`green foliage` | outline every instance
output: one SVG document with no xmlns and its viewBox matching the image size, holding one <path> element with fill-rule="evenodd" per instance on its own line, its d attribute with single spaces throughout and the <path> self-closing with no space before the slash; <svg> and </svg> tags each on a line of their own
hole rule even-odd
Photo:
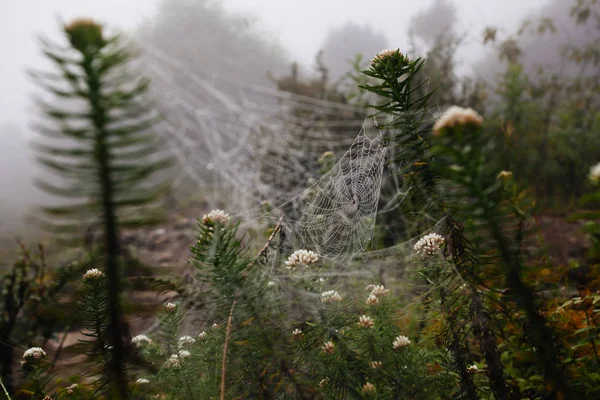
<svg viewBox="0 0 600 400">
<path fill-rule="evenodd" d="M 158 197 L 166 185 L 150 181 L 152 177 L 169 165 L 169 161 L 161 157 L 157 150 L 155 137 L 148 131 L 157 120 L 146 98 L 149 81 L 143 78 L 134 78 L 128 70 L 133 54 L 118 36 L 106 36 L 102 26 L 91 20 L 76 20 L 63 28 L 68 43 L 66 47 L 42 41 L 43 52 L 58 71 L 57 73 L 32 73 L 33 78 L 54 98 L 52 102 L 40 101 L 44 122 L 37 125 L 37 129 L 47 140 L 36 144 L 39 162 L 62 179 L 60 183 L 41 181 L 39 186 L 48 191 L 69 199 L 68 204 L 43 208 L 47 217 L 43 223 L 53 232 L 56 239 L 80 244 L 83 237 L 92 245 L 97 229 L 100 233 L 107 278 L 106 309 L 99 306 L 104 303 L 84 304 L 92 311 L 108 313 L 108 326 L 97 326 L 94 336 L 103 352 L 104 346 L 111 346 L 111 366 L 103 371 L 111 376 L 114 393 L 124 400 L 127 396 L 124 367 L 125 350 L 123 339 L 127 337 L 127 327 L 123 321 L 120 296 L 121 292 L 121 269 L 124 265 L 120 260 L 119 229 L 128 226 L 137 226 L 157 221 L 160 214 Z M 110 331 L 110 338 L 104 343 L 101 329 Z"/>
<path fill-rule="evenodd" d="M 169 164 L 158 156 L 155 137 L 147 130 L 158 120 L 146 98 L 149 81 L 143 78 L 132 78 L 127 68 L 133 54 L 119 36 L 103 37 L 102 26 L 83 19 L 63 28 L 71 47 L 64 47 L 42 40 L 42 50 L 57 69 L 56 73 L 32 72 L 37 83 L 52 96 L 52 101 L 39 100 L 43 118 L 35 127 L 42 136 L 35 145 L 40 163 L 59 177 L 62 181 L 49 180 L 39 181 L 40 186 L 49 192 L 69 199 L 68 204 L 43 208 L 49 218 L 44 224 L 51 229 L 57 239 L 74 240 L 79 245 L 86 232 L 92 235 L 100 228 L 98 221 L 107 206 L 104 192 L 110 191 L 110 204 L 116 211 L 120 227 L 135 226 L 156 220 L 158 213 L 157 197 L 163 188 L 160 184 L 150 185 L 148 179 Z"/>
</svg>

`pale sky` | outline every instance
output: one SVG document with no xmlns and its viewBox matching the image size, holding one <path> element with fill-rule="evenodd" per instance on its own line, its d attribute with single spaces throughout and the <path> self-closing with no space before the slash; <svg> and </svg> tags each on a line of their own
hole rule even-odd
<svg viewBox="0 0 600 400">
<path fill-rule="evenodd" d="M 32 88 L 24 72 L 26 68 L 39 66 L 41 61 L 34 35 L 41 33 L 52 37 L 57 35 L 59 19 L 68 20 L 74 17 L 93 17 L 117 28 L 132 29 L 144 20 L 152 17 L 159 0 L 0 0 L 0 50 L 2 57 L 0 68 L 0 126 L 9 122 L 21 126 L 26 125 Z M 348 21 L 369 24 L 387 37 L 392 46 L 401 48 L 406 45 L 406 35 L 409 18 L 433 0 L 370 0 L 366 1 L 340 0 L 223 0 L 227 9 L 244 14 L 251 13 L 259 26 L 265 33 L 275 35 L 292 59 L 310 64 L 330 28 L 339 26 Z M 483 28 L 488 25 L 506 25 L 506 21 L 519 21 L 529 12 L 543 5 L 547 0 L 453 0 L 459 8 L 460 30 L 470 32 L 470 41 L 478 42 Z M 476 58 L 480 54 L 470 54 Z"/>
</svg>

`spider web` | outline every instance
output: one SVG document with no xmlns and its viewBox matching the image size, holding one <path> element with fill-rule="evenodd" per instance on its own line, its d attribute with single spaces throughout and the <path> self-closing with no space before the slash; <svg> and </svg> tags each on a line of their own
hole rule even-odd
<svg viewBox="0 0 600 400">
<path fill-rule="evenodd" d="M 373 141 L 366 136 L 365 107 L 322 100 L 280 91 L 267 87 L 215 80 L 192 71 L 155 48 L 147 48 L 148 61 L 145 65 L 153 79 L 157 97 L 161 98 L 162 130 L 165 140 L 165 149 L 178 161 L 172 186 L 178 190 L 185 190 L 190 194 L 201 193 L 207 198 L 212 196 L 208 203 L 210 208 L 223 208 L 241 220 L 243 227 L 264 229 L 256 223 L 264 219 L 271 225 L 284 213 L 291 244 L 316 251 L 323 257 L 341 262 L 364 250 L 372 237 L 380 194 L 384 164 L 385 148 L 381 145 L 381 133 Z M 317 161 L 324 152 L 333 152 L 339 160 L 324 176 Z"/>
<path fill-rule="evenodd" d="M 350 258 L 355 254 L 364 251 L 373 235 L 385 158 L 385 148 L 380 146 L 381 136 L 372 141 L 365 135 L 364 128 L 337 164 L 310 189 L 316 191 L 315 199 L 306 204 L 301 213 L 301 218 L 297 223 L 297 232 L 306 248 L 312 249 L 322 256 L 342 261 Z"/>
</svg>

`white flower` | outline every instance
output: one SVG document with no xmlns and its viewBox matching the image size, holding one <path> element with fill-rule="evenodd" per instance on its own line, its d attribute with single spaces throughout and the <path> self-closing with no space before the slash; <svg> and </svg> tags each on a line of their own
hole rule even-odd
<svg viewBox="0 0 600 400">
<path fill-rule="evenodd" d="M 477 365 L 474 364 L 470 366 L 467 369 L 467 371 L 470 373 L 474 373 L 478 372 L 478 368 Z"/>
<path fill-rule="evenodd" d="M 299 329 L 294 329 L 292 332 L 292 337 L 295 339 L 299 339 L 302 335 L 302 331 Z"/>
<path fill-rule="evenodd" d="M 189 351 L 185 350 L 180 350 L 178 353 L 179 357 L 182 358 L 187 358 L 191 356 L 191 353 Z"/>
<path fill-rule="evenodd" d="M 319 259 L 317 254 L 310 250 L 301 249 L 296 251 L 290 255 L 288 259 L 285 263 L 287 269 L 295 269 L 299 265 L 306 265 L 316 263 Z"/>
<path fill-rule="evenodd" d="M 213 323 L 212 328 L 217 328 L 220 326 L 216 323 Z"/>
<path fill-rule="evenodd" d="M 226 213 L 222 210 L 218 209 L 210 211 L 208 214 L 203 215 L 202 220 L 204 224 L 212 223 L 214 224 L 218 223 L 223 225 L 229 222 L 230 218 L 229 214 Z"/>
<path fill-rule="evenodd" d="M 165 305 L 165 310 L 168 312 L 173 312 L 177 309 L 177 305 L 175 303 L 169 302 Z"/>
<path fill-rule="evenodd" d="M 325 378 L 321 380 L 318 385 L 319 385 L 320 388 L 324 388 L 328 382 L 328 380 L 329 379 Z"/>
<path fill-rule="evenodd" d="M 396 48 L 394 49 L 385 49 L 379 52 L 373 57 L 371 61 L 371 65 L 374 65 L 391 57 L 396 54 L 400 50 Z"/>
<path fill-rule="evenodd" d="M 597 164 L 590 168 L 590 171 L 589 178 L 592 182 L 596 183 L 600 183 L 600 163 L 597 163 Z"/>
<path fill-rule="evenodd" d="M 74 389 L 78 387 L 78 384 L 76 383 L 73 384 L 65 388 L 68 394 L 72 394 L 74 393 Z"/>
<path fill-rule="evenodd" d="M 89 270 L 85 273 L 82 276 L 83 281 L 87 281 L 88 282 L 98 278 L 105 277 L 104 273 L 96 268 L 94 268 Z"/>
<path fill-rule="evenodd" d="M 331 341 L 327 341 L 322 347 L 322 351 L 325 353 L 330 355 L 334 353 L 335 349 L 335 344 Z"/>
<path fill-rule="evenodd" d="M 367 328 L 373 328 L 374 324 L 374 323 L 373 319 L 365 315 L 362 315 L 359 319 L 359 320 L 358 324 L 362 327 Z"/>
<path fill-rule="evenodd" d="M 179 356 L 176 354 L 172 354 L 166 361 L 164 365 L 167 368 L 180 368 L 181 366 L 180 359 L 179 361 Z"/>
<path fill-rule="evenodd" d="M 443 245 L 445 241 L 443 237 L 435 232 L 430 234 L 426 235 L 419 239 L 414 246 L 414 251 L 422 257 L 425 258 L 429 256 L 434 255 L 437 250 Z"/>
<path fill-rule="evenodd" d="M 188 335 L 184 335 L 186 336 L 183 336 L 178 339 L 178 347 L 181 348 L 185 346 L 186 345 L 195 343 L 195 339 L 192 337 Z"/>
<path fill-rule="evenodd" d="M 393 340 L 393 349 L 396 350 L 407 346 L 410 345 L 411 341 L 406 336 L 400 335 Z"/>
<path fill-rule="evenodd" d="M 368 382 L 363 385 L 362 390 L 363 393 L 371 393 L 375 392 L 375 386 L 372 384 Z"/>
<path fill-rule="evenodd" d="M 379 298 L 376 296 L 372 294 L 370 294 L 367 299 L 366 302 L 368 305 L 377 305 L 379 302 Z"/>
<path fill-rule="evenodd" d="M 38 347 L 32 347 L 25 351 L 23 355 L 23 358 L 25 361 L 30 360 L 38 360 L 46 357 L 47 355 L 45 351 L 42 348 Z"/>
<path fill-rule="evenodd" d="M 136 381 L 137 384 L 146 384 L 151 382 L 147 379 L 143 378 L 138 378 Z"/>
<path fill-rule="evenodd" d="M 453 128 L 459 126 L 469 125 L 477 127 L 481 126 L 483 123 L 483 119 L 476 111 L 471 108 L 464 108 L 457 106 L 452 106 L 446 110 L 434 124 L 433 131 L 435 135 L 440 135 L 442 131 L 448 128 Z"/>
<path fill-rule="evenodd" d="M 273 288 L 272 287 L 276 286 L 276 283 L 274 281 L 270 281 L 267 283 L 267 287 L 269 288 Z"/>
<path fill-rule="evenodd" d="M 203 331 L 199 333 L 198 338 L 200 340 L 202 340 L 206 338 L 207 334 L 205 331 Z"/>
<path fill-rule="evenodd" d="M 135 344 L 137 348 L 138 347 L 142 347 L 145 344 L 152 344 L 152 340 L 147 336 L 142 334 L 135 336 L 131 339 L 132 344 Z"/>
<path fill-rule="evenodd" d="M 323 303 L 327 303 L 341 301 L 342 299 L 338 292 L 334 290 L 330 290 L 330 291 L 323 292 L 321 295 L 321 300 Z"/>
<path fill-rule="evenodd" d="M 377 297 L 381 297 L 385 296 L 389 294 L 389 290 L 387 289 L 382 285 L 370 285 L 368 286 L 372 286 L 370 295 L 373 295 Z"/>
<path fill-rule="evenodd" d="M 382 367 L 383 365 L 384 364 L 380 361 L 372 361 L 370 364 L 372 369 L 378 369 Z"/>
</svg>

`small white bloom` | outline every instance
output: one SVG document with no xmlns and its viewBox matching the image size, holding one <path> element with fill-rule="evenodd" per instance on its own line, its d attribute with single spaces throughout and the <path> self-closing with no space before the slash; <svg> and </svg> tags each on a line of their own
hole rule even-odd
<svg viewBox="0 0 600 400">
<path fill-rule="evenodd" d="M 474 373 L 478 372 L 478 368 L 477 365 L 474 364 L 470 366 L 467 369 L 467 371 L 470 373 Z"/>
<path fill-rule="evenodd" d="M 327 341 L 322 347 L 322 351 L 325 353 L 330 355 L 334 353 L 335 349 L 335 344 L 331 341 Z"/>
<path fill-rule="evenodd" d="M 387 295 L 389 294 L 389 290 L 387 289 L 382 285 L 373 285 L 370 294 L 378 297 L 382 297 Z"/>
<path fill-rule="evenodd" d="M 206 338 L 207 337 L 207 333 L 204 331 L 203 331 L 199 333 L 198 338 L 200 340 L 202 340 Z"/>
<path fill-rule="evenodd" d="M 175 354 L 172 354 L 166 361 L 164 365 L 167 368 L 180 368 L 181 366 L 180 360 L 179 359 L 179 355 Z"/>
<path fill-rule="evenodd" d="M 147 379 L 143 378 L 138 378 L 136 381 L 137 384 L 147 384 L 151 382 Z"/>
<path fill-rule="evenodd" d="M 169 302 L 165 305 L 165 310 L 168 312 L 172 312 L 176 311 L 177 307 L 177 305 L 175 303 Z"/>
<path fill-rule="evenodd" d="M 195 343 L 195 339 L 192 337 L 188 335 L 184 335 L 178 339 L 178 347 L 181 348 L 187 345 L 189 345 Z"/>
<path fill-rule="evenodd" d="M 30 360 L 38 360 L 46 357 L 47 355 L 45 351 L 42 348 L 38 347 L 32 347 L 25 351 L 23 355 L 23 358 L 25 361 Z"/>
<path fill-rule="evenodd" d="M 402 335 L 398 335 L 393 342 L 393 349 L 396 350 L 408 346 L 411 342 L 408 337 Z"/>
<path fill-rule="evenodd" d="M 321 300 L 323 303 L 327 303 L 340 301 L 343 299 L 342 298 L 337 291 L 333 290 L 328 290 L 330 291 L 323 292 L 321 295 Z"/>
<path fill-rule="evenodd" d="M 73 394 L 75 389 L 79 386 L 77 385 L 79 384 L 75 383 L 65 388 L 68 394 Z"/>
<path fill-rule="evenodd" d="M 370 364 L 372 369 L 378 369 L 382 367 L 383 365 L 384 364 L 380 361 L 372 361 Z"/>
<path fill-rule="evenodd" d="M 191 356 L 191 353 L 189 351 L 185 350 L 180 350 L 178 353 L 179 357 L 182 358 L 187 358 Z"/>
<path fill-rule="evenodd" d="M 212 328 L 217 328 L 220 326 L 218 324 L 214 323 L 213 322 Z"/>
<path fill-rule="evenodd" d="M 362 315 L 359 319 L 359 320 L 358 324 L 362 327 L 367 328 L 373 328 L 374 324 L 374 323 L 373 319 L 365 315 Z"/>
<path fill-rule="evenodd" d="M 146 344 L 152 344 L 152 341 L 148 336 L 141 334 L 136 336 L 135 336 L 131 339 L 131 343 L 136 345 L 137 348 L 141 347 Z"/>
<path fill-rule="evenodd" d="M 267 283 L 267 287 L 269 288 L 273 288 L 272 287 L 276 286 L 276 283 L 274 281 L 270 281 Z"/>
<path fill-rule="evenodd" d="M 370 294 L 367 299 L 366 302 L 368 305 L 377 305 L 379 302 L 379 298 L 376 296 L 372 294 Z"/>
<path fill-rule="evenodd" d="M 301 249 L 296 251 L 290 255 L 288 259 L 285 263 L 287 269 L 295 269 L 299 265 L 303 265 L 307 266 L 315 263 L 319 260 L 318 255 L 314 252 L 310 250 Z"/>
<path fill-rule="evenodd" d="M 597 163 L 597 164 L 590 168 L 589 178 L 592 182 L 596 183 L 600 183 L 600 163 Z"/>
<path fill-rule="evenodd" d="M 98 278 L 101 278 L 105 276 L 104 273 L 96 268 L 94 268 L 87 271 L 82 276 L 83 281 L 84 281 L 88 282 Z"/>
<path fill-rule="evenodd" d="M 299 329 L 294 329 L 292 332 L 292 337 L 295 339 L 299 339 L 302 335 L 302 331 Z"/>
<path fill-rule="evenodd" d="M 225 213 L 224 211 L 219 209 L 216 209 L 211 211 L 207 214 L 203 215 L 202 220 L 203 224 L 211 223 L 215 224 L 218 223 L 223 225 L 229 222 L 230 218 L 229 214 Z"/>
<path fill-rule="evenodd" d="M 372 384 L 368 382 L 362 387 L 362 392 L 366 394 L 367 393 L 374 393 L 375 391 L 375 386 Z"/>
<path fill-rule="evenodd" d="M 319 386 L 320 388 L 324 388 L 328 382 L 328 380 L 329 379 L 325 378 L 323 379 L 319 382 Z"/>
<path fill-rule="evenodd" d="M 389 58 L 393 56 L 398 52 L 399 52 L 399 49 L 395 48 L 396 49 L 386 49 L 382 50 L 375 55 L 372 59 L 371 61 L 371 65 L 374 65 Z"/>
<path fill-rule="evenodd" d="M 444 129 L 468 125 L 479 127 L 483 124 L 483 119 L 476 111 L 471 108 L 464 108 L 457 106 L 452 106 L 446 110 L 434 124 L 433 131 L 435 135 L 440 135 Z"/>
<path fill-rule="evenodd" d="M 414 251 L 418 254 L 423 258 L 434 255 L 437 250 L 441 248 L 445 241 L 443 237 L 435 232 L 430 234 L 426 235 L 419 239 L 414 246 Z"/>
</svg>

